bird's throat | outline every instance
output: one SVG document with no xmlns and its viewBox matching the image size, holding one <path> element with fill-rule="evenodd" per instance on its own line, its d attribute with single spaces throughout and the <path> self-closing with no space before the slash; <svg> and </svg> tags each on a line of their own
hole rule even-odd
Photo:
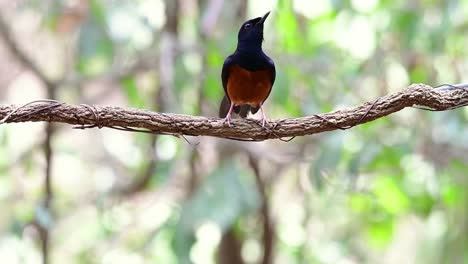
<svg viewBox="0 0 468 264">
<path fill-rule="evenodd" d="M 237 51 L 243 53 L 247 54 L 252 53 L 252 54 L 263 51 L 262 50 L 262 43 L 255 43 L 248 41 L 239 41 L 237 47 Z"/>
</svg>

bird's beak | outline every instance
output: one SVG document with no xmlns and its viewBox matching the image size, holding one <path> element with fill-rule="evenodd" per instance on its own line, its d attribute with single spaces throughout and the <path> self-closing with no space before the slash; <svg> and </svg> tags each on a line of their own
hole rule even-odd
<svg viewBox="0 0 468 264">
<path fill-rule="evenodd" d="M 270 12 L 271 11 L 268 12 L 263 16 L 259 22 L 261 24 L 263 24 L 268 16 L 269 16 Z"/>
</svg>

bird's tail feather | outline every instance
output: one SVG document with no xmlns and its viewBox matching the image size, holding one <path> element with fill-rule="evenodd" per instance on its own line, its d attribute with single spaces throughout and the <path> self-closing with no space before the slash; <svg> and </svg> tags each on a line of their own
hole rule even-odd
<svg viewBox="0 0 468 264">
<path fill-rule="evenodd" d="M 235 106 L 233 110 L 236 113 L 243 118 L 246 118 L 249 112 L 252 111 L 258 112 L 258 108 L 251 108 L 250 105 L 244 104 L 246 105 L 239 106 Z M 226 95 L 224 96 L 220 104 L 219 111 L 218 113 L 220 118 L 225 118 L 229 110 L 230 106 L 230 102 Z"/>
<path fill-rule="evenodd" d="M 220 118 L 225 118 L 229 110 L 230 106 L 230 102 L 226 95 L 224 96 L 220 104 L 219 110 L 218 114 Z"/>
</svg>

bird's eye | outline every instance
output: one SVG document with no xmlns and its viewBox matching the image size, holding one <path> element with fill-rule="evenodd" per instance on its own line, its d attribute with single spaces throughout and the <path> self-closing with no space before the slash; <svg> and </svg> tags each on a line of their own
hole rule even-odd
<svg viewBox="0 0 468 264">
<path fill-rule="evenodd" d="M 250 29 L 252 26 L 252 24 L 250 23 L 247 24 L 243 27 L 246 29 Z"/>
</svg>

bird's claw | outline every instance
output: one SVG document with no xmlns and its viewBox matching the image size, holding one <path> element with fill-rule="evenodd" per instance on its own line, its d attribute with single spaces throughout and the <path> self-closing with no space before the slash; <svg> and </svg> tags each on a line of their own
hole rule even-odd
<svg viewBox="0 0 468 264">
<path fill-rule="evenodd" d="M 267 120 L 265 119 L 267 118 L 263 118 L 259 121 L 261 121 L 262 127 L 263 129 L 267 123 L 268 124 Z"/>
<path fill-rule="evenodd" d="M 231 117 L 230 116 L 226 116 L 223 121 L 223 123 L 227 123 L 229 127 L 232 127 L 231 122 Z"/>
<path fill-rule="evenodd" d="M 261 118 L 262 128 L 263 128 L 266 126 L 264 125 L 268 123 L 266 119 L 267 119 L 265 113 L 263 109 L 263 107 L 261 104 L 260 107 L 262 116 Z"/>
</svg>

